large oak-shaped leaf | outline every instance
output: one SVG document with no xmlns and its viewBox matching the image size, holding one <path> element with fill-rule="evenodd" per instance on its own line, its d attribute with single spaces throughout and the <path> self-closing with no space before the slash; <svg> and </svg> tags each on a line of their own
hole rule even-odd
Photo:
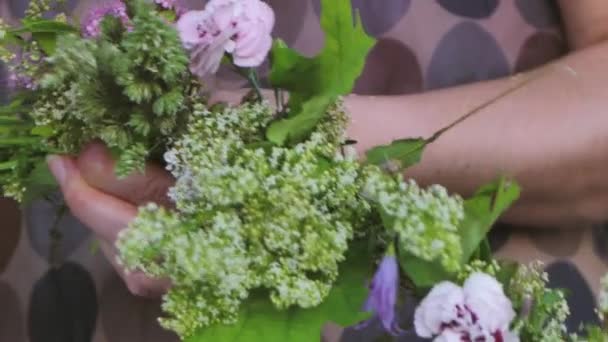
<svg viewBox="0 0 608 342">
<path fill-rule="evenodd" d="M 247 301 L 243 306 L 237 323 L 233 325 L 218 325 L 202 329 L 192 337 L 188 338 L 185 342 L 255 342 L 259 341 L 270 342 L 306 342 L 319 341 L 323 326 L 329 322 L 335 322 L 344 326 L 351 325 L 366 318 L 367 314 L 360 312 L 367 293 L 366 283 L 370 277 L 371 270 L 370 265 L 371 257 L 364 246 L 358 245 L 351 247 L 350 257 L 340 266 L 340 275 L 329 295 L 320 306 L 309 309 L 294 308 L 286 310 L 278 310 L 272 305 L 267 296 L 257 295 Z"/>
<path fill-rule="evenodd" d="M 360 18 L 358 14 L 353 15 L 350 0 L 322 0 L 321 27 L 325 34 L 325 46 L 317 56 L 310 58 L 301 55 L 281 41 L 277 41 L 274 45 L 271 53 L 272 67 L 270 74 L 270 80 L 273 86 L 286 90 L 290 93 L 290 100 L 289 105 L 290 111 L 288 119 L 280 120 L 271 125 L 267 133 L 268 139 L 279 146 L 289 142 L 296 142 L 306 138 L 307 134 L 313 129 L 325 113 L 327 108 L 338 96 L 350 93 L 356 80 L 363 71 L 367 55 L 374 44 L 374 39 L 366 34 L 360 22 Z M 299 123 L 306 121 L 305 126 Z M 304 120 L 299 116 L 306 116 Z"/>
</svg>

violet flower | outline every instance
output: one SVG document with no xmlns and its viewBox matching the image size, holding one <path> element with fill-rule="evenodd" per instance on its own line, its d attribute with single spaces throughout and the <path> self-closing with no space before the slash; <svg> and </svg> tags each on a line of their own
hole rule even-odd
<svg viewBox="0 0 608 342">
<path fill-rule="evenodd" d="M 128 17 L 126 5 L 121 0 L 116 0 L 114 1 L 95 8 L 89 12 L 82 24 L 82 32 L 85 37 L 92 38 L 98 37 L 101 32 L 101 23 L 104 18 L 109 15 L 118 18 L 127 29 L 131 28 L 130 18 Z"/>
<path fill-rule="evenodd" d="M 175 8 L 176 6 L 176 0 L 154 0 L 154 2 L 162 8 L 165 9 L 169 10 Z"/>
<path fill-rule="evenodd" d="M 35 90 L 38 86 L 34 79 L 31 77 L 23 74 L 17 73 L 11 73 L 9 77 L 9 81 L 11 86 L 11 88 L 20 89 Z"/>
<path fill-rule="evenodd" d="M 395 320 L 395 309 L 397 298 L 399 282 L 399 270 L 398 263 L 395 256 L 394 248 L 390 246 L 388 251 L 380 263 L 371 283 L 368 297 L 364 305 L 364 311 L 373 312 L 380 320 L 385 330 L 395 336 L 404 332 L 399 328 L 398 324 Z"/>
</svg>

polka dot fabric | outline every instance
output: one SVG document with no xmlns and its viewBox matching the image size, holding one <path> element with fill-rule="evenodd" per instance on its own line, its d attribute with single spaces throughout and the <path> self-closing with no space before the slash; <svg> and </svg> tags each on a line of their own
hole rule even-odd
<svg viewBox="0 0 608 342">
<path fill-rule="evenodd" d="M 360 94 L 387 95 L 410 94 L 500 77 L 533 68 L 561 56 L 567 49 L 560 29 L 560 20 L 554 0 L 352 0 L 352 8 L 359 11 L 365 30 L 379 40 L 370 54 L 364 72 L 357 83 L 355 91 Z M 155 318 L 160 312 L 158 301 L 144 300 L 132 296 L 101 254 L 90 251 L 95 237 L 72 216 L 61 219 L 60 230 L 63 241 L 52 259 L 49 230 L 54 217 L 50 203 L 39 202 L 20 211 L 14 203 L 0 199 L 0 304 L 0 341 L 157 342 L 175 342 L 177 337 L 159 328 Z M 575 314 L 568 325 L 575 328 L 580 322 L 593 320 L 592 304 L 595 300 L 599 279 L 608 269 L 608 229 L 581 227 L 541 231 L 527 228 L 498 225 L 491 236 L 492 246 L 500 257 L 521 261 L 539 259 L 547 264 L 552 286 L 568 288 L 573 295 L 571 302 Z M 320 8 L 319 0 L 269 0 L 278 17 L 275 33 L 304 54 L 312 55 L 322 47 L 323 38 L 318 19 Z M 12 22 L 23 14 L 29 1 L 23 0 L 0 0 L 0 16 Z M 379 331 L 379 326 L 373 324 L 363 332 L 346 331 L 343 341 L 372 341 Z M 74 17 L 81 17 L 91 5 L 106 2 L 102 0 L 70 0 L 67 4 Z M 333 329 L 324 334 L 327 341 L 338 341 L 339 330 Z M 202 8 L 204 0 L 183 0 L 193 8 Z M 8 95 L 3 81 L 0 85 L 0 101 Z M 0 65 L 0 80 L 6 80 L 5 68 Z M 231 86 L 235 78 L 227 78 L 221 85 Z M 56 260 L 61 261 L 56 268 L 50 267 Z"/>
</svg>

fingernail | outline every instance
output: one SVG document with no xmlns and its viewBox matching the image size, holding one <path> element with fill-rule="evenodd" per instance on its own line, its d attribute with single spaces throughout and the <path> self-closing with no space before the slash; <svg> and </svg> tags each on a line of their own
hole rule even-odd
<svg viewBox="0 0 608 342">
<path fill-rule="evenodd" d="M 65 183 L 66 177 L 66 167 L 64 158 L 60 156 L 55 155 L 51 155 L 47 157 L 47 163 L 51 172 L 59 184 L 62 185 Z"/>
</svg>

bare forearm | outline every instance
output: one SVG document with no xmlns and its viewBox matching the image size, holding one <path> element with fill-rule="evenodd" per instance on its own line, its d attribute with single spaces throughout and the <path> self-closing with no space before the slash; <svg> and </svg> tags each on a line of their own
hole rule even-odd
<svg viewBox="0 0 608 342">
<path fill-rule="evenodd" d="M 608 183 L 604 180 L 608 163 L 608 89 L 608 44 L 601 44 L 569 56 L 552 65 L 543 76 L 452 129 L 429 147 L 425 152 L 422 162 L 407 173 L 423 184 L 439 183 L 458 193 L 469 195 L 481 184 L 501 174 L 512 176 L 520 182 L 524 190 L 521 201 L 511 218 L 541 225 L 555 224 L 555 220 L 576 222 L 600 214 L 591 212 L 582 204 L 595 195 L 600 196 L 607 191 L 597 187 Z M 510 78 L 408 96 L 386 97 L 351 96 L 346 101 L 353 118 L 348 134 L 359 142 L 358 149 L 362 153 L 370 147 L 404 137 L 426 137 L 455 120 L 465 112 L 512 86 L 519 80 Z M 553 213 L 558 207 L 570 213 Z"/>
</svg>

